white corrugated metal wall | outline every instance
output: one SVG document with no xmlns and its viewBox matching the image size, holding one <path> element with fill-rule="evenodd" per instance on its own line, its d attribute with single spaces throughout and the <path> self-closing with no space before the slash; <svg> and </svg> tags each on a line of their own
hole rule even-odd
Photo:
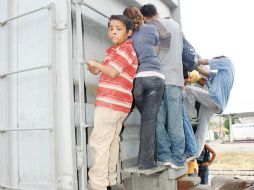
<svg viewBox="0 0 254 190">
<path fill-rule="evenodd" d="M 1 117 L 0 126 L 0 145 L 1 151 L 0 158 L 1 162 L 0 175 L 0 187 L 10 189 L 14 188 L 43 189 L 64 189 L 65 183 L 69 181 L 75 183 L 76 179 L 76 163 L 74 155 L 74 133 L 71 126 L 74 126 L 73 96 L 72 73 L 69 68 L 69 64 L 71 61 L 71 49 L 69 36 L 71 30 L 64 26 L 69 22 L 69 28 L 71 27 L 70 22 L 70 10 L 67 5 L 68 1 L 46 0 L 42 1 L 26 0 L 1 0 L 0 20 L 1 24 L 0 31 L 2 35 L 0 37 L 2 49 L 6 50 L 1 55 L 0 80 L 1 96 L 0 103 L 5 106 L 1 108 L 0 113 Z M 73 188 L 76 185 L 70 184 L 69 187 Z"/>
</svg>

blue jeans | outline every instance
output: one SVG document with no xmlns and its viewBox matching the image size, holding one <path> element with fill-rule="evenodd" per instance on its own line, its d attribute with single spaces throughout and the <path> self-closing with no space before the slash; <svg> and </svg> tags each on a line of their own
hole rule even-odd
<svg viewBox="0 0 254 190">
<path fill-rule="evenodd" d="M 137 107 L 141 114 L 140 144 L 138 159 L 138 167 L 142 169 L 146 169 L 151 168 L 155 166 L 155 139 L 156 125 L 157 115 L 160 105 L 163 93 L 164 87 L 164 80 L 160 78 L 155 76 L 149 77 L 140 77 L 135 79 L 134 84 L 134 88 L 133 92 L 134 96 L 134 100 Z"/>
<path fill-rule="evenodd" d="M 165 162 L 169 161 L 176 165 L 183 165 L 186 160 L 186 157 L 184 153 L 185 147 L 185 138 L 183 126 L 182 109 L 183 102 L 182 99 L 182 92 L 181 88 L 173 85 L 165 85 L 163 97 L 157 117 L 157 128 L 156 132 L 157 148 L 157 157 L 158 161 Z"/>
<path fill-rule="evenodd" d="M 198 176 L 202 179 L 201 180 L 200 184 L 208 184 L 209 169 L 207 166 L 199 166 Z"/>
<path fill-rule="evenodd" d="M 193 129 L 192 130 L 192 126 L 187 114 L 184 104 L 183 103 L 183 108 L 182 112 L 183 118 L 183 125 L 185 137 L 185 149 L 184 153 L 189 156 L 192 156 L 197 154 L 197 145 Z"/>
</svg>

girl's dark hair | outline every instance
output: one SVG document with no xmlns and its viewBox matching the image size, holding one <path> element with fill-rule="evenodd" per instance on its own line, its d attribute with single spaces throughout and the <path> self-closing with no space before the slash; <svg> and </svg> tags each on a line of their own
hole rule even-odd
<svg viewBox="0 0 254 190">
<path fill-rule="evenodd" d="M 133 6 L 129 6 L 131 7 L 127 7 L 124 11 L 123 14 L 133 21 L 134 25 L 134 30 L 138 30 L 141 25 L 143 22 L 143 16 L 138 8 Z"/>
<path fill-rule="evenodd" d="M 109 17 L 108 28 L 111 20 L 116 20 L 121 21 L 125 26 L 128 33 L 129 30 L 133 30 L 133 24 L 132 20 L 127 17 L 124 15 L 111 15 L 110 19 Z"/>
<path fill-rule="evenodd" d="M 150 18 L 157 15 L 158 13 L 156 7 L 152 4 L 145 4 L 147 5 L 143 5 L 140 9 L 140 11 L 143 15 L 144 16 Z"/>
</svg>

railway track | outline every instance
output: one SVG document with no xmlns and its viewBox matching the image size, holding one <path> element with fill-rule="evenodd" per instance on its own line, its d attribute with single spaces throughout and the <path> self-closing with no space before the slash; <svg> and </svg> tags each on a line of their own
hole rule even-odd
<svg viewBox="0 0 254 190">
<path fill-rule="evenodd" d="M 238 176 L 253 176 L 254 179 L 254 170 L 239 170 L 235 169 L 237 170 L 209 170 L 210 174 L 213 175 L 223 175 Z"/>
</svg>

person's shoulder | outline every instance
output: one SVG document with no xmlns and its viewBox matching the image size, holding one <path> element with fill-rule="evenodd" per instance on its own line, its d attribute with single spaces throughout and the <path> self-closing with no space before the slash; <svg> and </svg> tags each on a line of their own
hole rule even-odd
<svg viewBox="0 0 254 190">
<path fill-rule="evenodd" d="M 145 24 L 144 22 L 143 27 L 146 31 L 147 30 L 152 31 L 150 30 L 154 31 L 157 31 L 157 28 L 153 25 L 149 24 Z"/>
<path fill-rule="evenodd" d="M 131 39 L 129 39 L 119 45 L 117 49 L 120 50 L 127 50 L 125 49 L 130 50 L 134 49 L 133 46 L 133 40 Z"/>
<path fill-rule="evenodd" d="M 173 26 L 177 28 L 181 26 L 172 18 L 168 17 L 166 18 L 160 18 L 159 20 L 162 24 L 167 25 Z"/>
<path fill-rule="evenodd" d="M 136 55 L 133 45 L 133 41 L 130 39 L 128 39 L 128 40 L 119 45 L 117 49 L 118 53 L 119 51 L 124 52 L 125 52 L 133 56 L 137 56 Z"/>
</svg>

